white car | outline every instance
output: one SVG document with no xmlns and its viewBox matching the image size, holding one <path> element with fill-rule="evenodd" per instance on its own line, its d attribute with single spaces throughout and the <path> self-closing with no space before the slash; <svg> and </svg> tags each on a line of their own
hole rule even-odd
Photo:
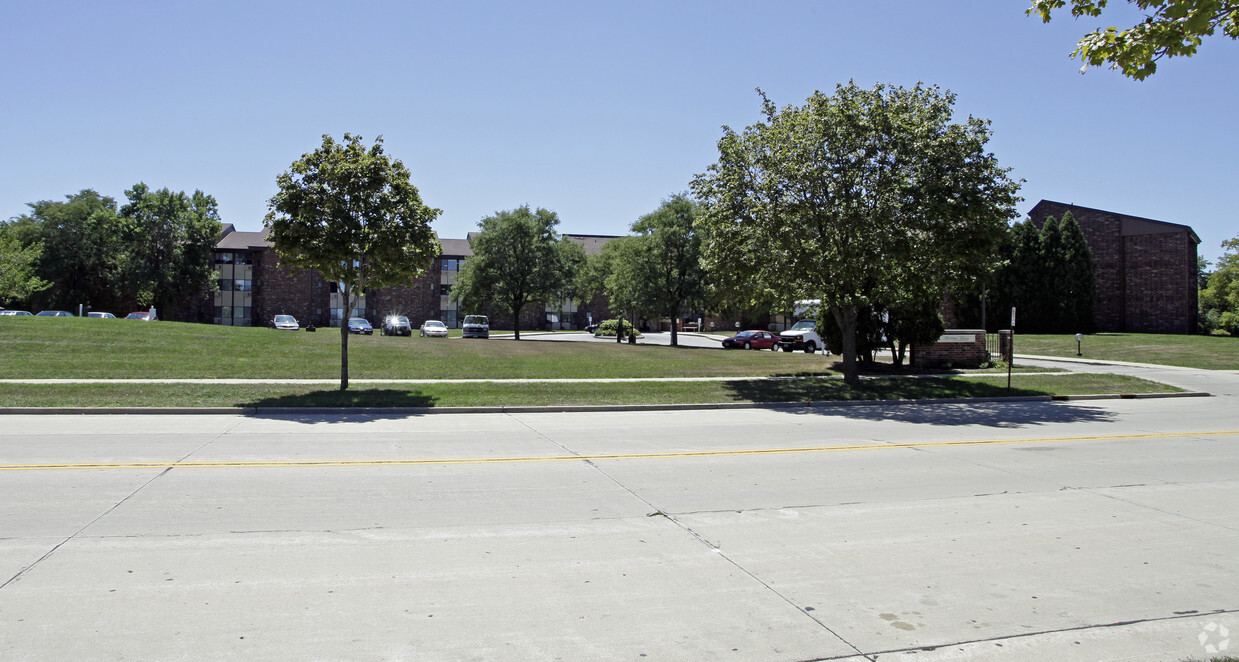
<svg viewBox="0 0 1239 662">
<path fill-rule="evenodd" d="M 419 330 L 419 335 L 425 337 L 448 337 L 448 330 L 446 326 L 443 322 L 436 320 L 428 320 L 422 324 Z"/>
<path fill-rule="evenodd" d="M 87 317 L 92 318 L 110 319 L 114 319 L 117 317 L 113 314 L 108 312 L 96 312 L 92 311 L 87 313 Z"/>
<path fill-rule="evenodd" d="M 272 327 L 278 330 L 292 330 L 296 331 L 300 328 L 297 320 L 291 315 L 281 314 L 275 316 L 272 325 Z"/>
</svg>

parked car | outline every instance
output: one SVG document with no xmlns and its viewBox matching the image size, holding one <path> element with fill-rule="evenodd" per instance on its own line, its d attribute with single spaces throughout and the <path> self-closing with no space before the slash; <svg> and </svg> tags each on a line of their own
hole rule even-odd
<svg viewBox="0 0 1239 662">
<path fill-rule="evenodd" d="M 757 330 L 749 330 L 738 333 L 733 337 L 724 339 L 722 345 L 724 349 L 738 348 L 749 349 L 770 349 L 778 352 L 779 336 L 767 331 Z"/>
<path fill-rule="evenodd" d="M 348 318 L 348 331 L 355 334 L 372 335 L 373 331 L 373 327 L 369 321 L 363 318 L 357 317 Z"/>
<path fill-rule="evenodd" d="M 91 318 L 110 319 L 114 319 L 117 317 L 113 314 L 108 312 L 103 312 L 93 311 L 87 313 L 87 317 Z"/>
<path fill-rule="evenodd" d="M 467 315 L 462 326 L 462 338 L 481 338 L 485 339 L 489 337 L 489 324 L 488 317 L 484 315 Z"/>
<path fill-rule="evenodd" d="M 125 319 L 129 320 L 152 321 L 152 317 L 148 311 L 137 311 L 131 313 L 127 315 Z"/>
<path fill-rule="evenodd" d="M 390 315 L 385 318 L 382 328 L 382 335 L 388 335 L 411 336 L 412 331 L 410 322 L 407 317 L 403 316 Z"/>
<path fill-rule="evenodd" d="M 421 325 L 419 331 L 419 335 L 425 337 L 448 337 L 448 330 L 446 326 L 443 322 L 436 320 L 428 320 Z"/>
<path fill-rule="evenodd" d="M 294 316 L 285 314 L 279 314 L 274 316 L 271 327 L 278 330 L 291 330 L 295 331 L 300 329 L 299 323 Z"/>
<path fill-rule="evenodd" d="M 0 316 L 34 316 L 29 311 L 15 310 L 5 310 L 0 312 Z"/>
<path fill-rule="evenodd" d="M 812 319 L 804 319 L 799 321 L 789 329 L 780 333 L 780 346 L 783 351 L 789 351 L 802 350 L 807 353 L 814 353 L 819 349 L 824 348 L 825 344 L 816 332 L 816 321 Z"/>
<path fill-rule="evenodd" d="M 68 317 L 77 317 L 72 313 L 67 311 L 55 310 L 46 310 L 38 312 L 36 316 L 45 316 Z"/>
</svg>

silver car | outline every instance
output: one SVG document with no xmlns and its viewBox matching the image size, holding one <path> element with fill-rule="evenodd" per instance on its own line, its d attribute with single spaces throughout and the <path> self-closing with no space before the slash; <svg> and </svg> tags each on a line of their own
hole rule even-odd
<svg viewBox="0 0 1239 662">
<path fill-rule="evenodd" d="M 275 315 L 272 324 L 272 328 L 279 330 L 293 330 L 295 331 L 299 329 L 299 323 L 294 316 L 285 314 Z"/>
<path fill-rule="evenodd" d="M 446 326 L 443 322 L 436 320 L 428 320 L 420 326 L 419 335 L 425 337 L 448 337 L 448 330 Z"/>
<path fill-rule="evenodd" d="M 462 338 L 481 338 L 485 339 L 489 337 L 489 326 L 488 317 L 484 315 L 467 315 L 464 320 L 462 327 Z"/>
</svg>

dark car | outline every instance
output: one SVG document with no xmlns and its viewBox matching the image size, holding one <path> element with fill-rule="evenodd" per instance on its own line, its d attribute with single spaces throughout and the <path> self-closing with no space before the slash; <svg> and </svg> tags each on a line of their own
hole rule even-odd
<svg viewBox="0 0 1239 662">
<path fill-rule="evenodd" d="M 69 317 L 77 317 L 72 313 L 67 311 L 55 310 L 45 310 L 40 312 L 35 316 L 46 316 Z"/>
<path fill-rule="evenodd" d="M 382 335 L 388 335 L 411 336 L 412 331 L 410 322 L 407 317 L 392 315 L 385 318 L 381 331 Z"/>
<path fill-rule="evenodd" d="M 355 334 L 372 335 L 373 331 L 373 328 L 369 321 L 363 318 L 356 317 L 348 318 L 348 331 Z"/>
<path fill-rule="evenodd" d="M 750 330 L 737 333 L 734 337 L 723 339 L 722 346 L 726 349 L 736 348 L 751 349 L 771 349 L 777 351 L 779 340 L 779 336 L 769 332 L 760 330 Z"/>
</svg>

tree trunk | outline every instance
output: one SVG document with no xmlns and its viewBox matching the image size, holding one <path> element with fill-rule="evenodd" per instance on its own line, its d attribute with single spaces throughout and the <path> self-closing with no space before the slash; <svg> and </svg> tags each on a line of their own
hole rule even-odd
<svg viewBox="0 0 1239 662">
<path fill-rule="evenodd" d="M 352 303 L 350 294 L 347 288 L 341 288 L 343 291 L 344 307 L 341 322 L 341 368 L 340 391 L 346 391 L 348 387 L 348 339 L 349 333 L 348 322 L 351 312 L 351 307 Z"/>
<path fill-rule="evenodd" d="M 520 340 L 520 325 L 521 327 L 520 316 L 524 306 L 513 306 L 514 324 L 514 339 L 518 341 Z"/>
<path fill-rule="evenodd" d="M 844 383 L 855 386 L 859 384 L 859 377 L 856 352 L 857 308 L 855 305 L 832 309 L 832 313 L 839 327 L 842 338 Z"/>
<path fill-rule="evenodd" d="M 678 346 L 677 326 L 678 318 L 678 311 L 671 316 L 671 333 L 670 346 Z"/>
</svg>

